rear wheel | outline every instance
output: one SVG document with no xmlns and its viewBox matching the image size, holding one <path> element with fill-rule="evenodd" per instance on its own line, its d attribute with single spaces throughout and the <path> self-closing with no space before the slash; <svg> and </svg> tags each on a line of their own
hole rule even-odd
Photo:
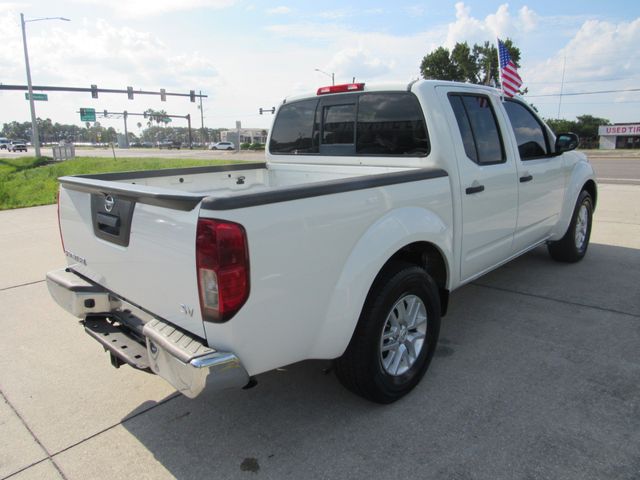
<svg viewBox="0 0 640 480">
<path fill-rule="evenodd" d="M 567 262 L 572 263 L 581 260 L 585 255 L 588 247 L 592 225 L 593 205 L 593 201 L 591 195 L 585 189 L 579 195 L 568 230 L 560 241 L 548 243 L 548 250 L 552 258 L 557 261 Z"/>
<path fill-rule="evenodd" d="M 405 262 L 393 262 L 379 275 L 369 294 L 351 341 L 343 356 L 336 361 L 336 372 L 341 383 L 351 391 L 372 401 L 380 403 L 391 403 L 405 395 L 415 387 L 425 373 L 434 353 L 440 329 L 440 304 L 437 286 L 424 269 Z"/>
</svg>

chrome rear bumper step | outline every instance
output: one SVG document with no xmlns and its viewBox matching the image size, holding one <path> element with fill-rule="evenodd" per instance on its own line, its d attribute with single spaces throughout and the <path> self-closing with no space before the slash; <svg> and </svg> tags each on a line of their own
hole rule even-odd
<svg viewBox="0 0 640 480">
<path fill-rule="evenodd" d="M 187 397 L 194 398 L 205 390 L 218 390 L 228 388 L 243 387 L 249 383 L 250 377 L 235 354 L 216 350 L 206 345 L 205 341 L 169 323 L 150 314 L 66 269 L 47 273 L 47 287 L 58 304 L 74 315 L 83 318 L 86 332 L 97 341 L 110 353 L 114 366 L 126 363 L 137 369 L 151 371 L 163 378 Z"/>
</svg>

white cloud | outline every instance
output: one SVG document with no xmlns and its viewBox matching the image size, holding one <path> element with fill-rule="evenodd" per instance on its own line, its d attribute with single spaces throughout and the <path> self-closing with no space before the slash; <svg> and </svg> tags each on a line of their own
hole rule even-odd
<svg viewBox="0 0 640 480">
<path fill-rule="evenodd" d="M 495 12 L 488 15 L 483 19 L 472 17 L 471 10 L 463 1 L 455 4 L 456 14 L 456 20 L 447 26 L 447 37 L 444 45 L 451 48 L 458 42 L 481 43 L 485 41 L 495 42 L 496 37 L 503 38 L 519 38 L 521 34 L 534 30 L 538 24 L 539 16 L 527 6 L 523 6 L 515 17 L 510 13 L 508 4 L 501 4 Z"/>
<path fill-rule="evenodd" d="M 267 13 L 271 15 L 288 14 L 292 12 L 291 8 L 284 6 L 279 6 L 277 7 L 271 8 L 266 10 Z"/>
<path fill-rule="evenodd" d="M 563 64 L 565 64 L 565 77 L 569 86 L 573 82 L 596 81 L 601 80 L 618 79 L 622 80 L 629 79 L 628 85 L 636 86 L 638 76 L 640 76 L 640 53 L 636 47 L 640 42 L 640 17 L 630 22 L 611 23 L 607 21 L 587 20 L 569 42 L 552 57 L 540 63 L 532 65 L 526 72 L 535 83 L 548 84 L 541 90 L 548 92 L 559 90 L 559 85 Z"/>
<path fill-rule="evenodd" d="M 518 13 L 520 23 L 522 27 L 525 32 L 533 31 L 537 27 L 539 20 L 539 15 L 537 14 L 527 6 L 523 6 Z"/>
<path fill-rule="evenodd" d="M 361 48 L 348 48 L 337 52 L 333 57 L 327 68 L 331 71 L 335 72 L 337 76 L 342 81 L 349 81 L 355 76 L 361 80 L 370 80 L 384 75 L 392 71 L 395 63 L 391 60 L 384 61 L 380 58 L 375 56 L 368 50 Z"/>
</svg>

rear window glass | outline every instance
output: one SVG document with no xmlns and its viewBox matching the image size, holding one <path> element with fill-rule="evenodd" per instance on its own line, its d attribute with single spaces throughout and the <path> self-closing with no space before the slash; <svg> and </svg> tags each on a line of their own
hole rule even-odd
<svg viewBox="0 0 640 480">
<path fill-rule="evenodd" d="M 286 104 L 280 108 L 273 129 L 270 145 L 270 151 L 273 153 L 296 154 L 311 153 L 317 153 L 317 145 L 314 146 L 313 136 L 314 132 L 314 120 L 318 99 L 309 100 Z"/>
<path fill-rule="evenodd" d="M 316 154 L 321 151 L 323 155 L 331 156 L 350 155 L 372 156 L 379 155 L 404 156 L 427 156 L 430 150 L 430 143 L 421 107 L 414 94 L 407 92 L 373 92 L 359 94 L 328 96 L 286 104 L 280 108 L 273 129 L 269 150 L 273 154 Z"/>
<path fill-rule="evenodd" d="M 323 108 L 323 121 L 322 144 L 354 144 L 354 138 L 355 104 L 348 104 L 346 105 L 337 105 L 327 106 Z"/>
</svg>

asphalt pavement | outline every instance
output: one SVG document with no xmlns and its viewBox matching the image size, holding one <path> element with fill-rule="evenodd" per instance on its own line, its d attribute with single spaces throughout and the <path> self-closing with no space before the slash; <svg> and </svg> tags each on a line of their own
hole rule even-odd
<svg viewBox="0 0 640 480">
<path fill-rule="evenodd" d="M 53 303 L 43 280 L 46 271 L 64 265 L 54 205 L 0 212 L 0 410 L 0 479 L 200 479 L 379 479 L 402 478 L 465 479 L 640 479 L 640 186 L 602 184 L 589 251 L 582 262 L 570 265 L 553 262 L 541 247 L 451 294 L 450 312 L 443 320 L 440 344 L 428 374 L 410 395 L 390 406 L 373 405 L 341 388 L 326 361 L 307 361 L 259 376 L 257 388 L 204 395 L 193 400 L 178 395 L 161 379 L 125 367 L 115 370 L 98 344 L 86 335 L 76 319 Z"/>
<path fill-rule="evenodd" d="M 632 157 L 609 155 L 590 155 L 589 157 L 598 178 L 599 182 L 604 183 L 633 184 L 640 185 L 640 156 Z"/>
</svg>

